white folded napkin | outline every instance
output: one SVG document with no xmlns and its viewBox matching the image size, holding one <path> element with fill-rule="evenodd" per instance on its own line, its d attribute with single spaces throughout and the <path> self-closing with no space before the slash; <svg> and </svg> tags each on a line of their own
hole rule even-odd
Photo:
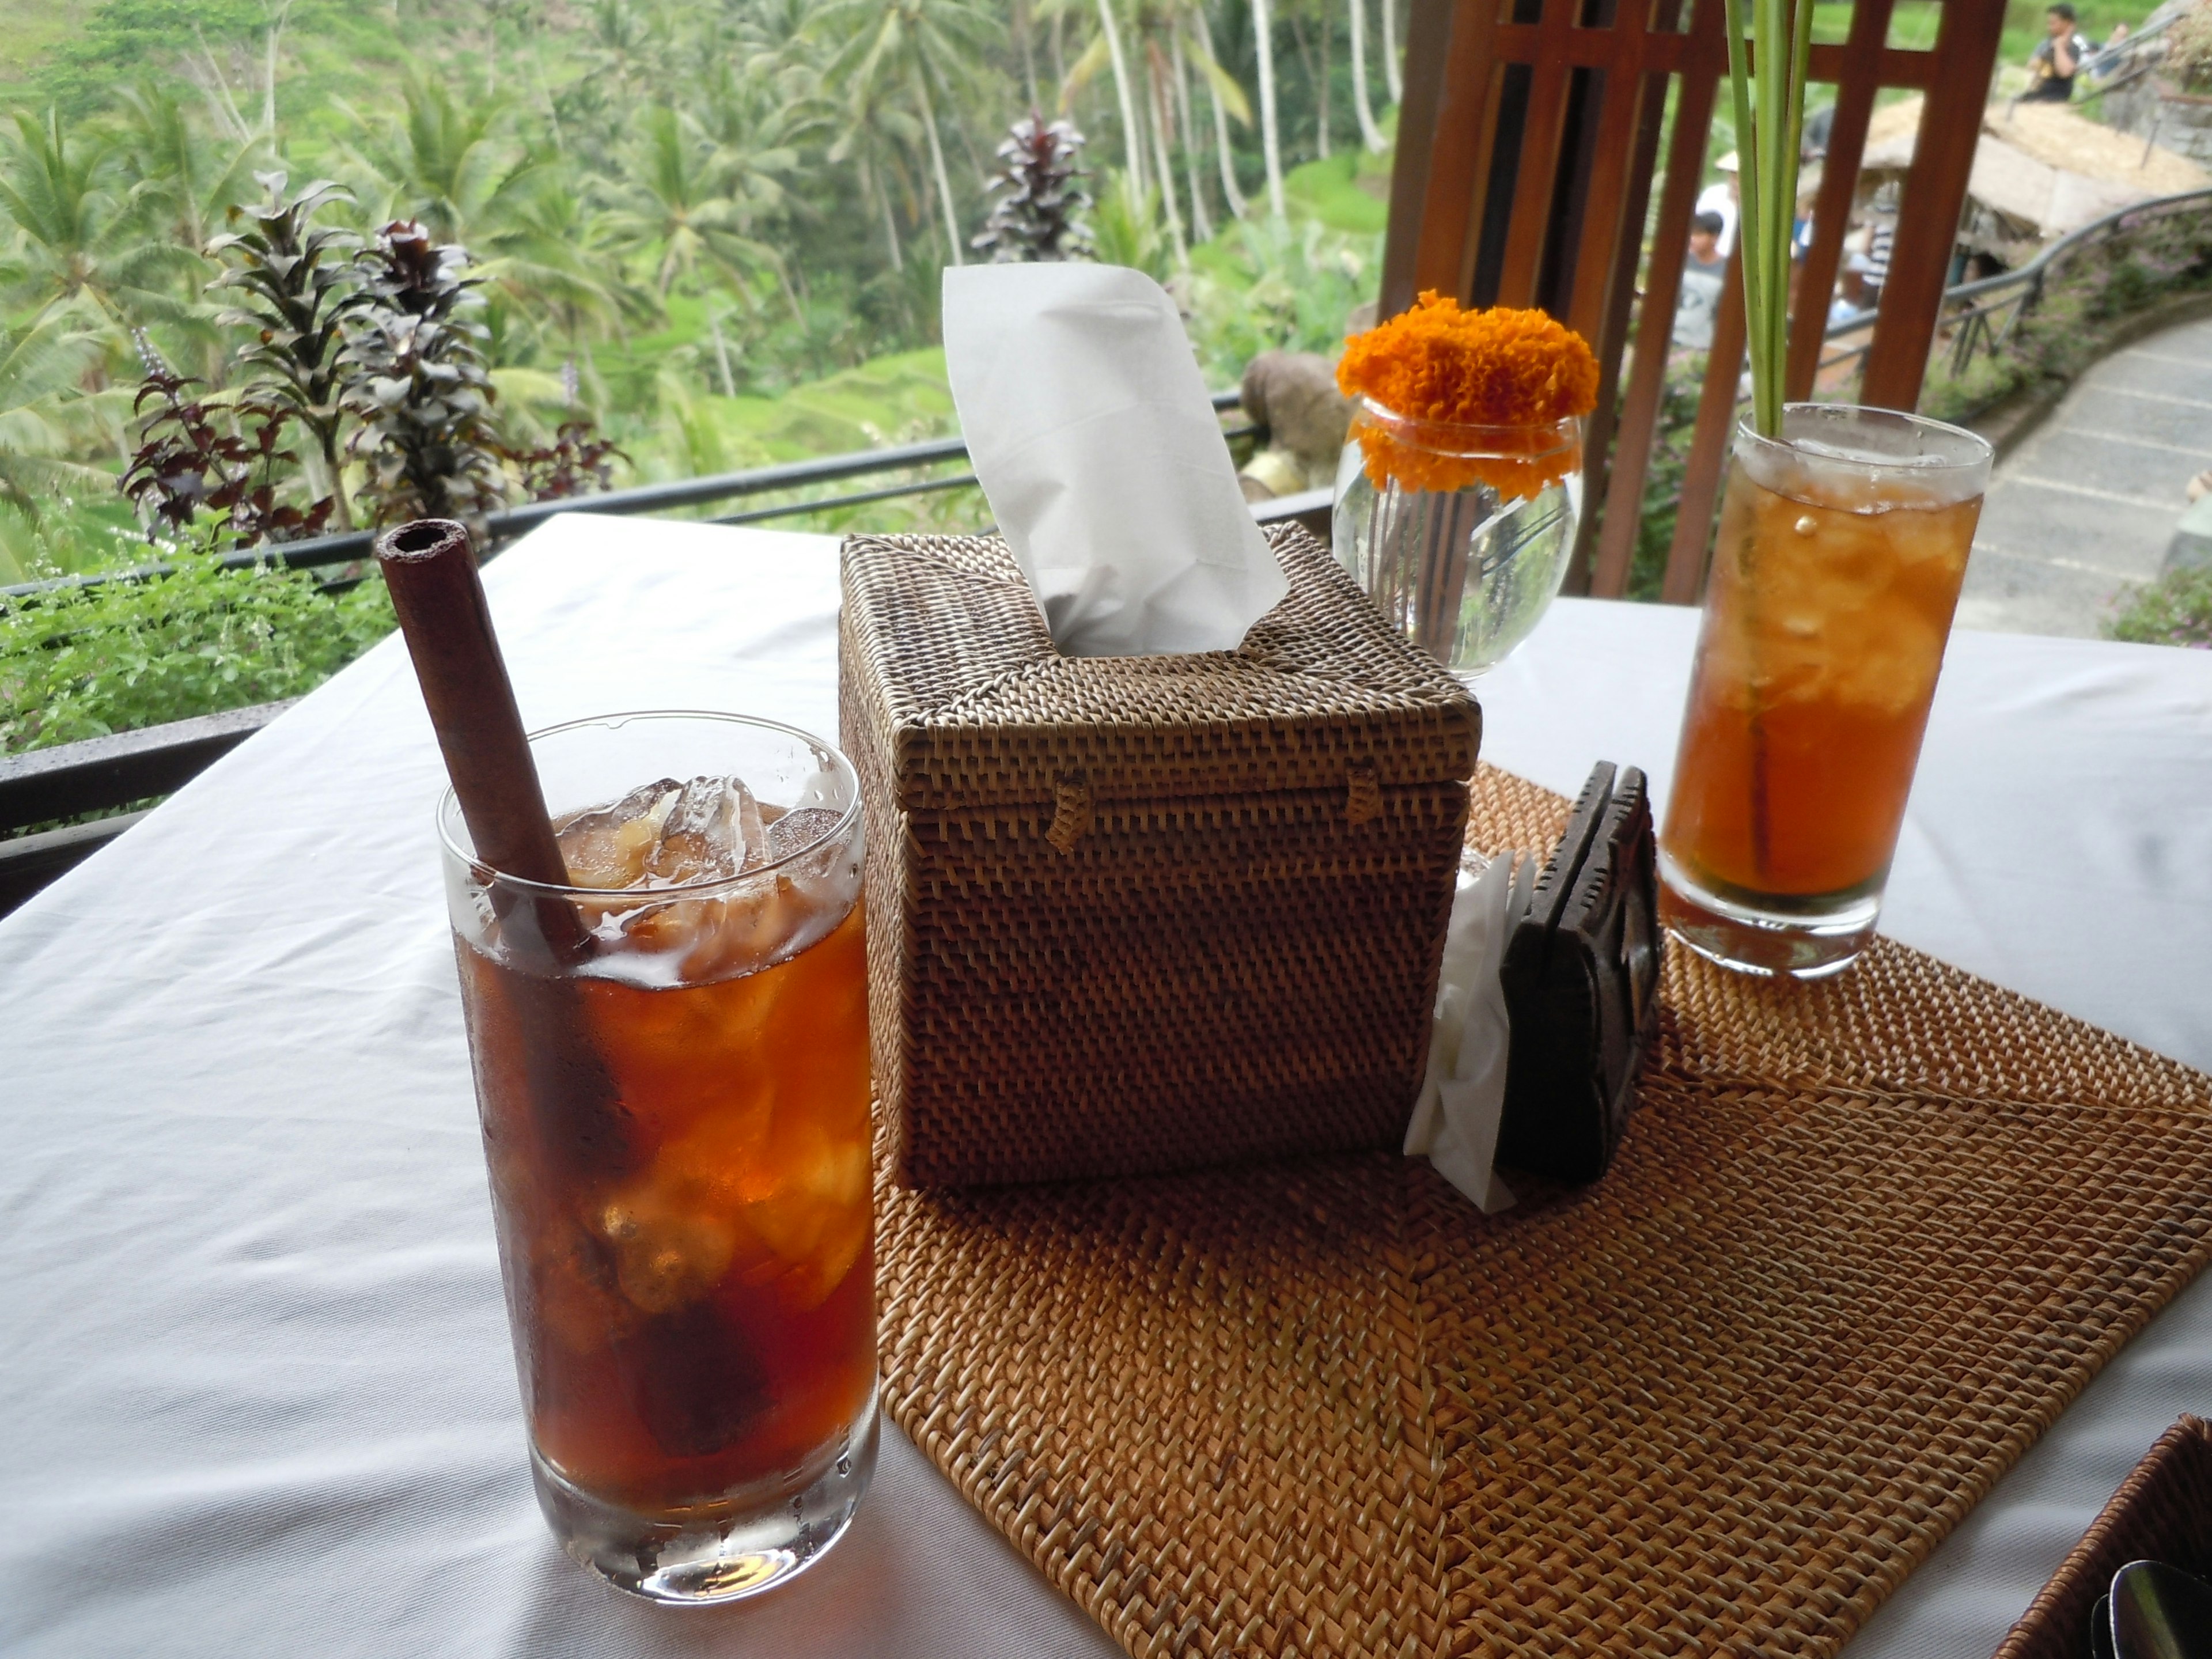
<svg viewBox="0 0 2212 1659">
<path fill-rule="evenodd" d="M 1011 553 L 1026 574 L 1059 648 L 1068 655 L 1148 655 L 1232 649 L 1288 590 L 1287 581 L 1250 514 L 1194 356 L 1173 302 L 1152 278 L 1128 268 L 1081 263 L 981 264 L 944 271 L 943 332 L 950 383 L 973 465 Z"/>
<path fill-rule="evenodd" d="M 1511 927 L 1528 906 L 1537 861 L 1508 854 L 1484 864 L 1468 854 L 1458 878 L 1442 963 L 1426 1073 L 1403 1145 L 1406 1156 L 1427 1155 L 1438 1173 L 1487 1214 L 1511 1206 L 1515 1197 L 1492 1170 L 1504 1100 L 1510 1029 L 1499 970 Z"/>
</svg>

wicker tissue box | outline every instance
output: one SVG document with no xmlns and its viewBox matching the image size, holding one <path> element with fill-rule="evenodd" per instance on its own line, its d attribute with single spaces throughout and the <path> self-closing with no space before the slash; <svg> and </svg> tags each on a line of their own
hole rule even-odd
<svg viewBox="0 0 2212 1659">
<path fill-rule="evenodd" d="M 1401 1144 L 1420 1078 L 1480 735 L 1480 710 L 1467 689 L 1394 634 L 1311 535 L 1287 526 L 1269 532 L 1291 591 L 1236 651 L 1161 658 L 1060 656 L 1016 565 L 996 538 L 859 536 L 845 542 L 840 656 L 842 741 L 859 769 L 866 825 L 869 975 L 877 1087 L 896 1178 L 918 1188 L 1126 1174 Z"/>
</svg>

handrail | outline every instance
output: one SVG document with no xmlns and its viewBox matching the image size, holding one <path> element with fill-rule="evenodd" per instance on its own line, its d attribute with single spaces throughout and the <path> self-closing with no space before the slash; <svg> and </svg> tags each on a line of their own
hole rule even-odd
<svg viewBox="0 0 2212 1659">
<path fill-rule="evenodd" d="M 563 514 L 581 511 L 622 515 L 641 514 L 957 460 L 969 453 L 963 438 L 952 437 L 516 505 L 487 514 L 486 529 L 495 544 Z M 272 565 L 289 570 L 338 566 L 368 556 L 376 531 L 365 529 L 258 546 L 224 556 L 222 568 L 236 570 Z M 973 477 L 963 476 L 825 499 L 787 503 L 715 520 L 720 523 L 752 522 L 973 483 Z M 155 563 L 115 571 L 67 576 L 0 587 L 0 602 L 113 581 L 148 580 L 169 574 L 167 564 Z M 1211 394 L 1212 408 L 1224 412 L 1239 405 L 1241 393 L 1233 389 Z M 1255 428 L 1231 428 L 1226 436 L 1243 436 Z"/>
<path fill-rule="evenodd" d="M 2133 216 L 2163 212 L 2194 203 L 2212 206 L 2212 187 L 2136 202 L 2095 220 L 2045 247 L 2035 257 L 2017 268 L 1948 288 L 1942 299 L 1945 307 L 1969 301 L 2011 288 L 2039 282 L 2059 260 L 2087 240 Z M 1878 313 L 1866 313 L 1827 325 L 1823 338 L 1833 339 L 1872 326 Z"/>
<path fill-rule="evenodd" d="M 2212 189 L 2203 189 L 2141 201 L 2108 213 L 2039 250 L 2035 257 L 2017 268 L 1947 289 L 1937 316 L 1937 331 L 1950 331 L 1949 371 L 1954 377 L 1964 374 L 1979 349 L 1994 357 L 2041 298 L 2045 285 L 2056 270 L 2083 247 L 2144 220 L 2212 205 Z M 1823 342 L 1867 333 L 1876 319 L 1875 313 L 1861 313 L 1827 325 Z M 1824 374 L 1863 358 L 1870 347 L 1867 339 L 1822 356 L 1819 368 Z M 2001 325 L 1993 320 L 2009 309 Z"/>
</svg>

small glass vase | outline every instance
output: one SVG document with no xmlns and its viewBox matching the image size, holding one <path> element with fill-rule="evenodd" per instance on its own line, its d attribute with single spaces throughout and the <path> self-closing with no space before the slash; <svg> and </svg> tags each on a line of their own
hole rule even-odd
<svg viewBox="0 0 2212 1659">
<path fill-rule="evenodd" d="M 1559 591 L 1571 556 L 1581 509 L 1583 422 L 1579 417 L 1533 427 L 1486 427 L 1413 420 L 1366 400 L 1353 416 L 1340 466 L 1333 522 L 1333 549 L 1339 562 L 1404 635 L 1454 672 L 1472 678 L 1496 665 L 1527 637 Z"/>
</svg>

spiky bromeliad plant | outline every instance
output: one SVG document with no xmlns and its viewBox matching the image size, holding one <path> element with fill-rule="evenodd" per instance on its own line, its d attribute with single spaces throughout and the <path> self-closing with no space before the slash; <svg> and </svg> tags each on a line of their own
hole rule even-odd
<svg viewBox="0 0 2212 1659">
<path fill-rule="evenodd" d="M 1035 111 L 1016 121 L 996 152 L 1004 165 L 988 186 L 996 198 L 983 231 L 971 240 L 973 247 L 988 253 L 994 263 L 1062 261 L 1091 258 L 1091 235 L 1080 216 L 1091 204 L 1077 157 L 1085 138 L 1066 120 L 1047 124 Z"/>
<path fill-rule="evenodd" d="M 1753 393 L 1754 428 L 1768 438 L 1781 437 L 1787 337 L 1790 263 L 1814 0 L 1724 0 L 1724 15 L 1739 153 L 1739 207 L 1742 281 Z"/>
<path fill-rule="evenodd" d="M 421 223 L 404 220 L 386 225 L 354 264 L 358 292 L 348 314 L 345 404 L 361 422 L 351 446 L 367 462 L 368 477 L 362 490 L 378 524 L 418 517 L 450 517 L 475 522 L 503 502 L 505 486 L 491 405 L 495 393 L 483 349 L 488 331 L 475 318 L 477 280 L 465 276 L 468 255 L 458 246 L 436 245 Z"/>
<path fill-rule="evenodd" d="M 256 173 L 267 198 L 256 208 L 230 207 L 229 222 L 240 228 L 211 240 L 207 251 L 226 267 L 210 288 L 234 292 L 237 303 L 217 316 L 219 323 L 251 327 L 256 334 L 237 354 L 250 377 L 240 391 L 241 400 L 284 411 L 310 434 L 313 446 L 303 457 L 310 495 L 330 502 L 340 526 L 351 525 L 342 478 L 342 328 L 359 237 L 344 229 L 312 223 L 315 212 L 330 201 L 352 199 L 340 186 L 319 179 L 288 197 L 284 172 Z"/>
</svg>

